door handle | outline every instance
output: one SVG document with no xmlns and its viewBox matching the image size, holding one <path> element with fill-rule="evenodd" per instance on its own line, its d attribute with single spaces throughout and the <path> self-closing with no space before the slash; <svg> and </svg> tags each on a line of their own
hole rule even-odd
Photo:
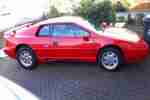
<svg viewBox="0 0 150 100">
<path fill-rule="evenodd" d="M 53 41 L 53 46 L 58 46 L 58 41 Z"/>
</svg>

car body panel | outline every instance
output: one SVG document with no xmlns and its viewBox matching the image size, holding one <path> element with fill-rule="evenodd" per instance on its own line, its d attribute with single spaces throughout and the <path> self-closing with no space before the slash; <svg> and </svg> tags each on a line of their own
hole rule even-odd
<svg viewBox="0 0 150 100">
<path fill-rule="evenodd" d="M 12 58 L 16 58 L 16 49 L 18 45 L 26 45 L 33 49 L 38 59 L 39 63 L 41 62 L 57 60 L 76 60 L 81 61 L 96 62 L 97 58 L 97 56 L 100 50 L 105 47 L 112 46 L 116 47 L 120 49 L 124 59 L 126 63 L 128 63 L 138 61 L 145 58 L 148 54 L 148 45 L 141 39 L 138 41 L 134 42 L 126 40 L 127 41 L 116 38 L 113 38 L 108 36 L 102 35 L 103 34 L 105 34 L 105 32 L 101 32 L 101 34 L 100 34 L 96 31 L 90 26 L 85 23 L 88 23 L 83 21 L 84 24 L 80 24 L 82 23 L 82 19 L 76 18 L 72 21 L 71 19 L 67 18 L 66 19 L 68 20 L 64 20 L 63 21 L 61 17 L 58 21 L 56 17 L 56 19 L 49 20 L 38 23 L 34 25 L 28 26 L 16 31 L 15 36 L 5 36 L 5 45 L 4 50 L 6 54 Z M 43 37 L 37 36 L 36 34 L 40 26 L 43 25 L 55 23 L 63 23 L 65 22 L 74 23 L 82 27 L 87 30 L 88 30 L 89 34 L 89 36 L 85 37 L 55 37 L 51 36 Z M 9 33 L 10 35 L 10 32 L 6 32 L 6 34 Z"/>
</svg>

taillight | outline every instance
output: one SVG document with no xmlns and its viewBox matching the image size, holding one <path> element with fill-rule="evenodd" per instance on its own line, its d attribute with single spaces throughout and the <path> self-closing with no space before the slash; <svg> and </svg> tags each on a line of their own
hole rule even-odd
<svg viewBox="0 0 150 100">
<path fill-rule="evenodd" d="M 4 46 L 8 46 L 9 44 L 8 45 L 8 40 L 5 40 L 5 42 Z"/>
<path fill-rule="evenodd" d="M 16 31 L 9 31 L 4 33 L 4 38 L 14 37 L 16 35 Z"/>
<path fill-rule="evenodd" d="M 13 33 L 11 35 L 13 38 L 16 34 L 16 31 L 15 30 L 11 32 Z"/>
</svg>

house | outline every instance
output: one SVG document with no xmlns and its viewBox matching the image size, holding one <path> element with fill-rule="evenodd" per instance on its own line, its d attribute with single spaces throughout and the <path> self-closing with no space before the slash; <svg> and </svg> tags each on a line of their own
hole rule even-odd
<svg viewBox="0 0 150 100">
<path fill-rule="evenodd" d="M 130 7 L 130 11 L 134 11 L 143 12 L 150 12 L 150 0 L 136 0 L 136 3 L 132 4 Z"/>
</svg>

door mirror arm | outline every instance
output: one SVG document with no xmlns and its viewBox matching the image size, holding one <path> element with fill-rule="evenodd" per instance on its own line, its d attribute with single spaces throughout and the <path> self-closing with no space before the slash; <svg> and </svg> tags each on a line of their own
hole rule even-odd
<svg viewBox="0 0 150 100">
<path fill-rule="evenodd" d="M 83 36 L 83 40 L 88 41 L 90 40 L 90 36 Z"/>
</svg>

